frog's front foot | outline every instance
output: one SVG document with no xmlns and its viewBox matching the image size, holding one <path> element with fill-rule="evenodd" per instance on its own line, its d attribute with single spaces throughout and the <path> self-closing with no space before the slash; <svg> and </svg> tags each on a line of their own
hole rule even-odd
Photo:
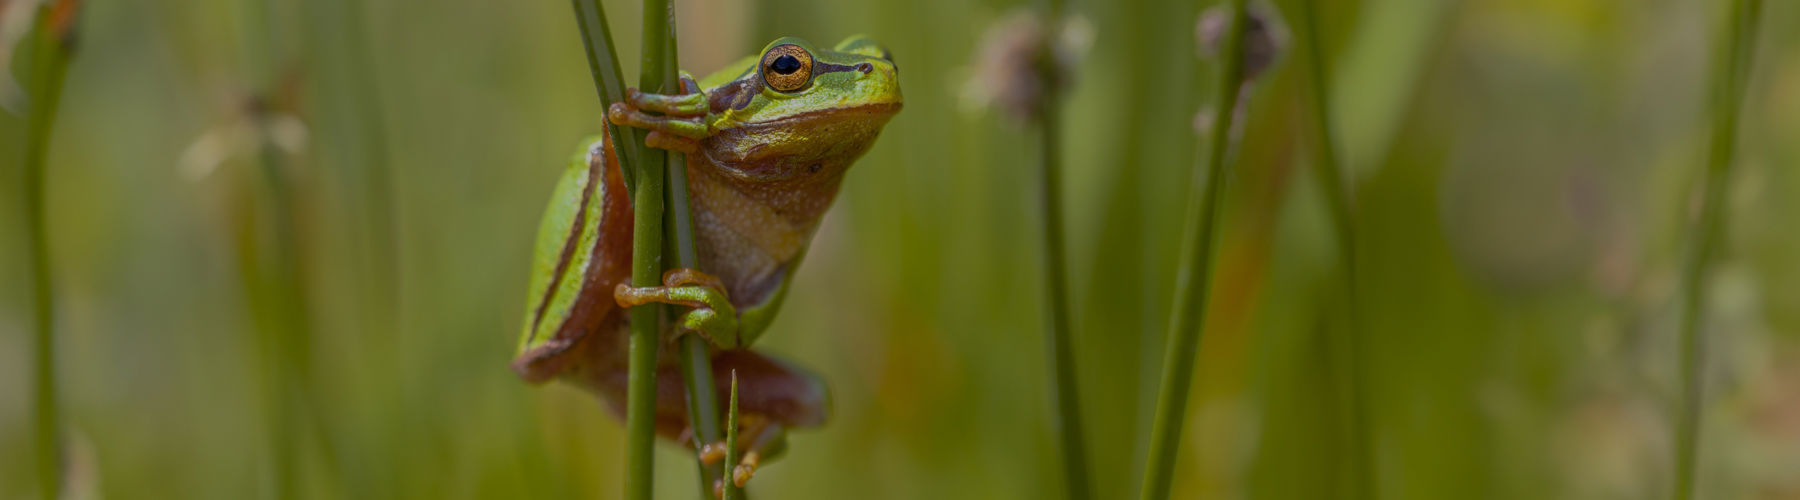
<svg viewBox="0 0 1800 500">
<path fill-rule="evenodd" d="M 608 118 L 613 124 L 650 130 L 645 142 L 652 147 L 691 154 L 699 150 L 700 141 L 711 134 L 704 119 L 709 109 L 708 99 L 691 76 L 684 73 L 681 79 L 681 93 L 676 95 L 646 93 L 634 88 L 628 89 L 624 101 L 611 104 L 608 111 Z"/>
<path fill-rule="evenodd" d="M 718 278 L 693 269 L 679 268 L 667 271 L 663 277 L 663 287 L 635 287 L 622 283 L 615 288 L 615 301 L 622 307 L 628 308 L 650 303 L 662 303 L 685 306 L 694 308 L 682 316 L 677 329 L 678 333 L 695 332 L 715 345 L 727 348 L 738 347 L 738 322 L 735 308 L 728 299 L 722 281 Z"/>
</svg>

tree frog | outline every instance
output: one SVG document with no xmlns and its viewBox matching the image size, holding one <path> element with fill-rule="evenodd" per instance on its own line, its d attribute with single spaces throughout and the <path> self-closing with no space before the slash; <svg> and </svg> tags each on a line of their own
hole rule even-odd
<svg viewBox="0 0 1800 500">
<path fill-rule="evenodd" d="M 847 168 L 870 148 L 882 128 L 902 105 L 896 66 L 888 51 L 869 39 L 856 35 L 825 51 L 795 37 L 776 39 L 759 53 L 699 81 L 683 72 L 683 94 L 651 94 L 632 89 L 607 111 L 611 125 L 647 129 L 650 146 L 685 153 L 699 269 L 670 269 L 661 287 L 630 287 L 633 212 L 610 134 L 602 134 L 573 158 L 554 191 L 538 232 L 524 321 L 513 370 L 533 384 L 561 377 L 593 392 L 621 415 L 626 401 L 628 307 L 659 301 L 687 308 L 662 337 L 656 410 L 658 434 L 687 444 L 692 436 L 673 348 L 679 334 L 697 334 L 709 340 L 712 366 L 719 387 L 728 387 L 731 372 L 738 374 L 742 462 L 732 469 L 733 481 L 742 486 L 760 463 L 784 449 L 786 429 L 820 426 L 825 420 L 828 395 L 822 380 L 802 368 L 748 349 L 767 328 L 784 299 L 792 277 Z M 725 451 L 721 442 L 697 450 L 710 464 L 722 459 Z"/>
</svg>

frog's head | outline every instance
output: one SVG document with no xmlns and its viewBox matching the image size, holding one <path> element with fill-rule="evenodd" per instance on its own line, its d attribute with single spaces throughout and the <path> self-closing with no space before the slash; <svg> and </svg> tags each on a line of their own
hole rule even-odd
<svg viewBox="0 0 1800 500">
<path fill-rule="evenodd" d="M 896 64 L 887 50 L 864 36 L 852 36 L 830 49 L 822 49 L 793 36 L 775 40 L 748 61 L 751 66 L 730 81 L 704 86 L 714 88 L 712 126 L 715 133 L 705 148 L 715 161 L 737 167 L 746 174 L 766 179 L 787 178 L 800 174 L 837 173 L 868 149 L 886 122 L 902 107 Z"/>
</svg>

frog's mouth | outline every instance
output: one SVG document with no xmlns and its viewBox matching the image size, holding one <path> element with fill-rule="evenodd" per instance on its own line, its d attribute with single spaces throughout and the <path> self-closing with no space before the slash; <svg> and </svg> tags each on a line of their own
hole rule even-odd
<svg viewBox="0 0 1800 500">
<path fill-rule="evenodd" d="M 836 165 L 846 165 L 867 150 L 885 125 L 902 107 L 902 102 L 867 104 L 853 107 L 803 113 L 762 122 L 750 122 L 721 132 L 705 141 L 706 154 L 714 161 L 748 171 L 765 170 L 759 166 L 798 163 Z"/>
<path fill-rule="evenodd" d="M 816 121 L 827 121 L 831 119 L 850 120 L 880 118 L 882 124 L 899 111 L 903 104 L 900 100 L 894 102 L 876 103 L 826 110 L 812 111 L 786 116 L 764 121 L 744 122 L 738 129 L 755 128 L 775 128 L 804 126 Z"/>
</svg>

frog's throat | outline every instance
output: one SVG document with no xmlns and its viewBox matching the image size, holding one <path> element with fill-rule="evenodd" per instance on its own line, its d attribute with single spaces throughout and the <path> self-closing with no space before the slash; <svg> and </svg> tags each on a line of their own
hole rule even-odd
<svg viewBox="0 0 1800 500">
<path fill-rule="evenodd" d="M 871 146 L 887 122 L 899 110 L 901 103 L 875 104 L 805 113 L 768 121 L 747 123 L 719 132 L 703 143 L 705 154 L 710 161 L 729 168 L 734 176 L 746 181 L 771 182 L 838 173 L 830 171 L 846 167 Z"/>
</svg>

